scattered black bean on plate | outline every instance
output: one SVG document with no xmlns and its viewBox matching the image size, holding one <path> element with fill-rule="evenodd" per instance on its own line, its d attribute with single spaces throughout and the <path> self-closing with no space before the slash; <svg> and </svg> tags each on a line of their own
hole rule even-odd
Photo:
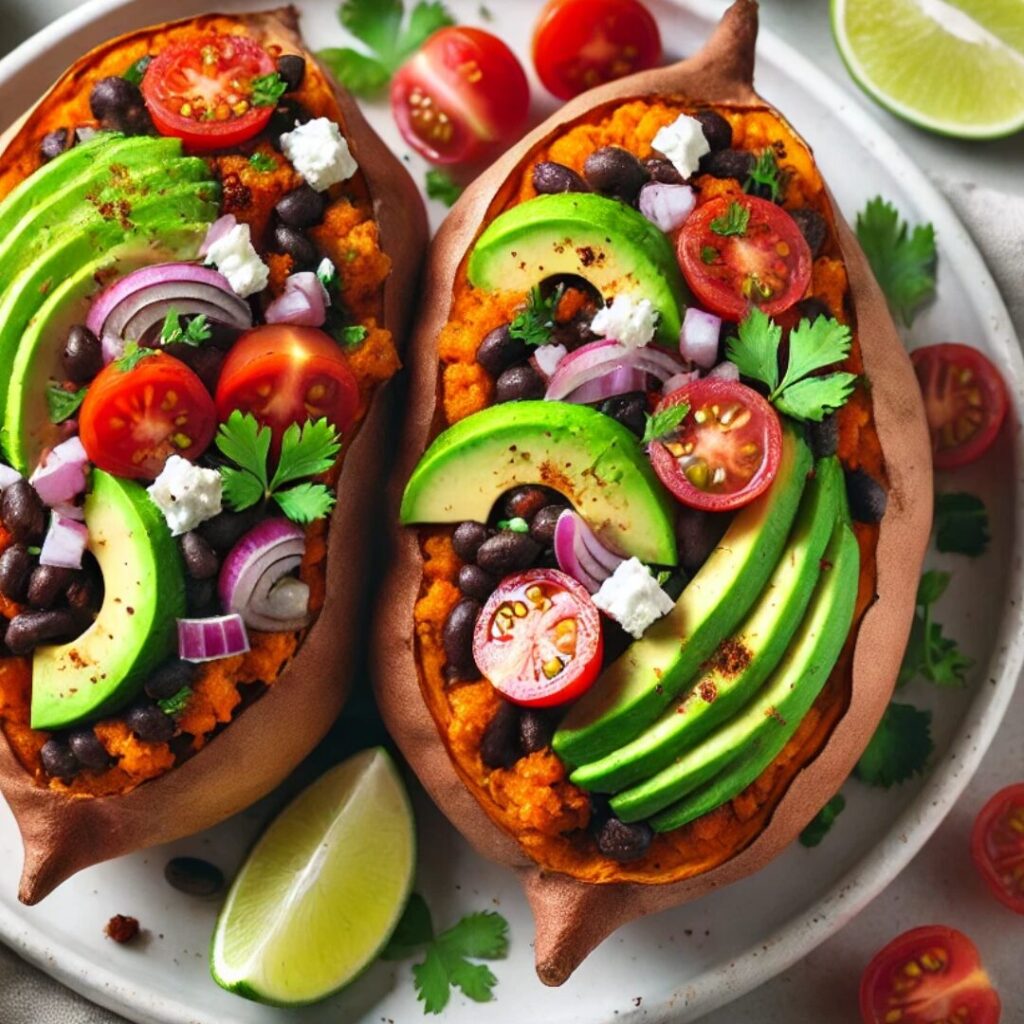
<svg viewBox="0 0 1024 1024">
<path fill-rule="evenodd" d="M 203 898 L 209 898 L 217 895 L 224 889 L 225 881 L 223 872 L 213 864 L 200 858 L 184 856 L 172 858 L 165 866 L 164 873 L 166 881 L 175 889 L 188 895 Z"/>
</svg>

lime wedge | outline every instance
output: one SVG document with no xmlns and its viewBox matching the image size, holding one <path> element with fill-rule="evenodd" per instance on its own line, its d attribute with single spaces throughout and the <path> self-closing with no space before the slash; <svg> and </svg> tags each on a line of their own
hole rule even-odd
<svg viewBox="0 0 1024 1024">
<path fill-rule="evenodd" d="M 347 984 L 375 958 L 393 932 L 409 895 L 415 866 L 415 832 L 411 806 L 395 765 L 383 749 L 366 749 L 326 773 L 288 805 L 257 842 L 232 885 L 216 927 L 211 946 L 211 972 L 218 985 L 248 998 L 283 1006 L 304 1005 L 321 999 Z"/>
<path fill-rule="evenodd" d="M 837 46 L 854 79 L 866 92 L 891 111 L 921 127 L 944 134 L 966 138 L 991 138 L 1007 135 L 1024 127 L 1024 0 L 831 0 L 832 27 Z"/>
</svg>

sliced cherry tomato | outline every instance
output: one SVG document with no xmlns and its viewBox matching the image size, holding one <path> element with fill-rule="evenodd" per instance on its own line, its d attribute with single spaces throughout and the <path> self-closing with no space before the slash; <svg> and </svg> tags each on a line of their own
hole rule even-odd
<svg viewBox="0 0 1024 1024">
<path fill-rule="evenodd" d="M 275 72 L 275 62 L 258 43 L 244 36 L 209 34 L 169 46 L 156 56 L 146 70 L 141 86 L 144 100 L 155 125 L 161 134 L 181 138 L 190 150 L 203 151 L 235 146 L 253 137 L 265 128 L 277 104 L 254 94 L 254 80 Z"/>
<path fill-rule="evenodd" d="M 1024 781 L 1007 787 L 995 794 L 982 809 L 974 823 L 971 839 L 971 853 L 976 866 L 997 899 L 1014 912 L 1024 915 Z"/>
<path fill-rule="evenodd" d="M 259 327 L 244 334 L 231 349 L 222 367 L 216 391 L 216 408 L 222 422 L 236 409 L 253 414 L 260 423 L 272 428 L 275 450 L 285 429 L 292 424 L 325 418 L 341 433 L 348 431 L 360 406 L 358 383 L 336 341 L 318 328 L 278 324 Z"/>
<path fill-rule="evenodd" d="M 657 22 L 644 5 L 636 0 L 550 0 L 540 14 L 533 36 L 533 59 L 539 77 L 546 88 L 560 99 L 569 99 L 595 86 L 659 65 L 662 55 L 662 44 Z"/>
<path fill-rule="evenodd" d="M 949 470 L 961 467 L 981 457 L 995 441 L 1007 412 L 1008 400 L 1005 386 L 998 370 L 979 350 L 963 344 L 945 343 L 915 349 L 911 355 L 923 396 L 932 442 L 933 463 L 936 469 Z"/>
<path fill-rule="evenodd" d="M 492 594 L 478 618 L 474 632 L 473 651 L 476 664 L 493 686 L 514 704 L 541 707 L 559 705 L 579 697 L 592 685 L 601 667 L 603 643 L 599 613 L 586 589 L 571 577 L 555 569 L 534 569 L 506 578 Z"/>
<path fill-rule="evenodd" d="M 767 489 L 777 473 L 782 451 L 782 433 L 778 415 L 762 396 L 742 383 L 716 378 L 703 378 L 686 385 L 664 397 L 657 407 L 656 413 L 685 402 L 691 409 L 677 429 L 666 438 L 652 442 L 649 447 L 651 462 L 659 478 L 681 503 L 694 508 L 712 511 L 726 511 L 748 504 Z"/>
<path fill-rule="evenodd" d="M 428 160 L 442 165 L 473 160 L 518 138 L 526 122 L 530 104 L 529 84 L 520 62 L 504 42 L 490 33 L 475 28 L 457 27 L 438 30 L 414 56 L 403 65 L 394 78 L 391 89 L 392 112 L 405 141 Z"/>
<path fill-rule="evenodd" d="M 687 282 L 701 305 L 730 320 L 741 320 L 753 305 L 770 315 L 782 312 L 803 297 L 811 280 L 813 259 L 808 245 L 795 221 L 785 210 L 769 201 L 746 195 L 717 197 L 699 206 L 684 223 L 677 244 L 677 256 Z M 734 204 L 746 212 L 729 211 Z"/>
<path fill-rule="evenodd" d="M 900 935 L 874 956 L 861 979 L 860 1004 L 863 1021 L 868 1024 L 997 1024 L 1001 1013 L 1001 1002 L 982 966 L 977 949 L 967 936 L 951 927 L 932 925 L 913 929 Z"/>
<path fill-rule="evenodd" d="M 171 454 L 195 460 L 212 442 L 216 427 L 216 412 L 213 400 L 198 376 L 181 361 L 163 352 L 156 352 L 141 359 L 130 369 L 124 369 L 115 361 L 102 370 L 90 386 L 81 408 L 79 422 L 80 438 L 91 463 L 117 476 L 148 480 L 157 478 Z"/>
</svg>

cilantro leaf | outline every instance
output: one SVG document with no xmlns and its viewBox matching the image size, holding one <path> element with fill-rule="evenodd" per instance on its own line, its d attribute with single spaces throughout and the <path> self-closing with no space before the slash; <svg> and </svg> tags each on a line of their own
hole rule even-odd
<svg viewBox="0 0 1024 1024">
<path fill-rule="evenodd" d="M 397 55 L 399 62 L 403 61 L 420 47 L 432 35 L 438 30 L 455 24 L 455 19 L 442 2 L 435 0 L 420 0 L 412 10 L 408 23 L 398 42 L 398 51 Z"/>
<path fill-rule="evenodd" d="M 249 160 L 250 165 L 256 170 L 262 173 L 266 173 L 274 171 L 277 166 L 277 162 L 268 154 L 264 152 L 255 152 L 250 155 Z"/>
<path fill-rule="evenodd" d="M 830 830 L 836 819 L 845 808 L 846 802 L 842 794 L 838 793 L 822 808 L 800 834 L 799 840 L 802 845 L 809 848 L 818 846 Z"/>
<path fill-rule="evenodd" d="M 812 322 L 805 318 L 790 332 L 789 347 L 789 357 L 785 375 L 779 386 L 780 390 L 816 371 L 847 359 L 852 342 L 850 328 L 836 319 L 819 316 Z"/>
<path fill-rule="evenodd" d="M 210 338 L 212 334 L 206 314 L 202 314 L 192 317 L 183 329 L 181 322 L 181 317 L 175 308 L 171 306 L 166 316 L 161 331 L 160 339 L 163 345 L 179 343 L 197 347 Z"/>
<path fill-rule="evenodd" d="M 966 673 L 973 663 L 971 659 L 961 653 L 955 640 L 945 636 L 940 625 L 932 620 L 932 607 L 947 589 L 951 576 L 946 572 L 930 571 L 923 574 L 919 584 L 916 600 L 917 607 L 904 657 L 897 680 L 897 686 L 902 686 L 919 676 L 942 687 L 963 687 Z"/>
<path fill-rule="evenodd" d="M 768 198 L 773 202 L 777 202 L 782 192 L 782 173 L 778 165 L 775 149 L 769 146 L 760 153 L 750 171 L 744 185 L 744 191 Z"/>
<path fill-rule="evenodd" d="M 364 341 L 368 334 L 367 328 L 361 325 L 346 325 L 334 329 L 332 332 L 333 337 L 341 344 L 346 347 L 353 347 Z"/>
<path fill-rule="evenodd" d="M 680 426 L 690 411 L 689 403 L 681 402 L 670 406 L 652 414 L 645 414 L 645 429 L 640 443 L 644 445 L 670 437 Z"/>
<path fill-rule="evenodd" d="M 940 552 L 961 554 L 976 557 L 984 553 L 990 540 L 988 515 L 985 505 L 977 496 L 963 492 L 936 494 L 935 507 L 936 535 L 936 547 Z"/>
<path fill-rule="evenodd" d="M 410 896 L 399 922 L 387 945 L 381 955 L 382 959 L 393 961 L 405 959 L 410 956 L 420 947 L 433 941 L 434 935 L 431 913 L 423 897 L 414 891 Z"/>
<path fill-rule="evenodd" d="M 842 407 L 850 397 L 857 379 L 855 375 L 847 372 L 839 372 L 828 376 L 810 377 L 789 386 L 774 399 L 775 404 L 780 411 L 796 419 L 819 422 L 827 415 Z"/>
<path fill-rule="evenodd" d="M 261 426 L 252 414 L 233 410 L 225 423 L 221 424 L 215 439 L 218 450 L 228 459 L 233 462 L 257 481 L 264 492 L 268 489 L 267 462 L 272 436 L 270 427 Z"/>
<path fill-rule="evenodd" d="M 384 60 L 393 57 L 404 11 L 402 0 L 344 0 L 337 13 L 342 26 Z"/>
<path fill-rule="evenodd" d="M 136 86 L 140 86 L 146 71 L 153 59 L 152 56 L 147 55 L 134 62 L 123 72 L 121 77 Z"/>
<path fill-rule="evenodd" d="M 554 326 L 554 314 L 565 288 L 561 284 L 545 299 L 539 286 L 534 286 L 529 293 L 526 306 L 516 314 L 509 327 L 510 336 L 532 346 L 538 346 L 549 342 Z"/>
<path fill-rule="evenodd" d="M 120 372 L 129 372 L 145 359 L 157 354 L 154 349 L 142 347 L 135 341 L 128 341 L 125 346 L 123 355 L 113 362 Z"/>
<path fill-rule="evenodd" d="M 299 524 L 308 524 L 329 514 L 336 504 L 336 497 L 323 483 L 304 482 L 286 490 L 273 492 L 272 497 L 286 517 Z"/>
<path fill-rule="evenodd" d="M 228 466 L 221 466 L 220 470 L 222 481 L 224 499 L 229 506 L 236 511 L 241 511 L 256 505 L 264 499 L 266 495 L 265 488 L 255 476 L 248 471 Z"/>
<path fill-rule="evenodd" d="M 370 97 L 379 92 L 390 80 L 391 73 L 387 67 L 378 60 L 347 47 L 321 49 L 316 53 L 338 81 L 354 94 L 361 97 Z"/>
<path fill-rule="evenodd" d="M 938 601 L 946 591 L 951 580 L 952 573 L 935 570 L 924 572 L 919 582 L 916 600 L 917 606 L 925 606 L 930 605 Z"/>
<path fill-rule="evenodd" d="M 442 954 L 451 984 L 456 986 L 471 1000 L 482 1003 L 490 1001 L 493 997 L 493 988 L 498 981 L 492 971 L 485 964 L 474 964 L 460 956 L 447 954 L 442 946 Z"/>
<path fill-rule="evenodd" d="M 855 773 L 859 779 L 869 785 L 888 788 L 923 772 L 934 747 L 930 727 L 932 713 L 907 704 L 891 703 L 886 710 L 880 724 L 855 769 Z"/>
<path fill-rule="evenodd" d="M 255 107 L 273 107 L 288 90 L 287 84 L 278 72 L 275 71 L 264 75 L 254 77 L 251 82 L 252 91 L 250 98 L 251 105 Z"/>
<path fill-rule="evenodd" d="M 77 412 L 85 398 L 88 388 L 82 387 L 76 391 L 68 391 L 59 384 L 51 383 L 47 390 L 47 401 L 50 421 L 56 424 L 62 423 L 69 419 Z"/>
<path fill-rule="evenodd" d="M 464 189 L 458 184 L 444 171 L 433 169 L 427 172 L 425 177 L 426 187 L 426 192 L 429 198 L 438 200 L 450 208 L 459 197 Z"/>
<path fill-rule="evenodd" d="M 339 436 L 327 419 L 323 418 L 316 421 L 308 421 L 300 427 L 297 423 L 290 424 L 283 433 L 278 465 L 270 482 L 271 492 L 285 484 L 307 477 L 316 476 L 325 472 L 331 468 L 341 448 Z"/>
<path fill-rule="evenodd" d="M 727 358 L 739 368 L 741 375 L 764 383 L 773 393 L 779 384 L 778 353 L 783 329 L 759 309 L 753 307 L 747 317 L 739 323 L 737 336 L 729 339 L 727 345 Z"/>
<path fill-rule="evenodd" d="M 909 224 L 901 219 L 895 207 L 878 195 L 869 201 L 856 220 L 856 234 L 876 278 L 886 296 L 891 310 L 906 326 L 910 326 L 920 306 L 932 297 L 935 291 L 937 254 L 934 227 L 930 224 L 916 225 L 911 232 Z"/>
<path fill-rule="evenodd" d="M 424 1003 L 424 1013 L 440 1014 L 450 999 L 450 985 L 448 968 L 440 950 L 435 944 L 428 948 L 424 961 L 413 966 L 412 970 L 418 999 Z"/>
<path fill-rule="evenodd" d="M 741 237 L 745 235 L 749 226 L 750 210 L 734 200 L 729 206 L 725 214 L 713 219 L 710 224 L 710 230 L 720 236 L 737 236 Z"/>
<path fill-rule="evenodd" d="M 157 701 L 157 704 L 164 713 L 172 717 L 180 714 L 186 707 L 193 692 L 191 687 L 186 685 L 170 697 Z"/>
<path fill-rule="evenodd" d="M 706 245 L 701 248 L 701 260 L 706 265 L 713 265 L 718 257 L 718 251 L 715 247 Z"/>
<path fill-rule="evenodd" d="M 464 956 L 482 959 L 503 959 L 508 953 L 508 923 L 502 916 L 492 911 L 486 911 L 469 914 L 438 937 L 438 943 L 448 949 L 456 950 Z"/>
</svg>

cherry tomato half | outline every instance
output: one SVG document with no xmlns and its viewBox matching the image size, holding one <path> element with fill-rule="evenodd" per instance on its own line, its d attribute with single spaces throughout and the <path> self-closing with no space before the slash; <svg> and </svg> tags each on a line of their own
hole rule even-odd
<svg viewBox="0 0 1024 1024">
<path fill-rule="evenodd" d="M 712 511 L 726 511 L 748 504 L 768 488 L 777 473 L 782 451 L 782 433 L 778 415 L 762 396 L 742 383 L 716 378 L 703 378 L 685 385 L 661 399 L 656 412 L 686 402 L 690 407 L 689 413 L 670 437 L 652 442 L 648 449 L 654 470 L 665 485 L 681 503 L 694 508 Z"/>
<path fill-rule="evenodd" d="M 876 954 L 862 976 L 860 990 L 861 1015 L 865 1024 L 947 1024 L 953 1020 L 961 1024 L 998 1024 L 1001 1012 L 1001 1002 L 981 964 L 977 949 L 967 936 L 949 926 L 933 925 L 915 928 L 897 937 Z"/>
<path fill-rule="evenodd" d="M 255 41 L 243 36 L 209 34 L 168 46 L 148 66 L 141 85 L 144 100 L 155 125 L 161 134 L 181 138 L 190 150 L 203 151 L 236 146 L 262 131 L 272 115 L 276 102 L 260 104 L 253 88 L 254 79 L 275 73 L 275 63 L 268 53 Z"/>
<path fill-rule="evenodd" d="M 91 463 L 117 476 L 147 480 L 156 479 L 170 456 L 176 454 L 188 459 L 196 459 L 211 444 L 216 428 L 216 412 L 213 401 L 199 377 L 181 361 L 163 352 L 156 352 L 143 358 L 131 369 L 122 369 L 116 361 L 104 368 L 89 387 L 79 417 L 80 438 Z"/>
<path fill-rule="evenodd" d="M 253 414 L 260 423 L 272 428 L 275 450 L 285 429 L 292 424 L 325 418 L 342 434 L 351 426 L 359 406 L 358 382 L 336 342 L 324 332 L 316 328 L 281 324 L 258 327 L 244 334 L 231 349 L 222 367 L 216 391 L 217 413 L 223 422 L 236 409 Z"/>
<path fill-rule="evenodd" d="M 505 698 L 519 705 L 541 707 L 559 705 L 579 697 L 593 684 L 602 664 L 603 642 L 599 613 L 586 589 L 571 577 L 555 569 L 534 569 L 505 578 L 488 600 L 477 621 L 473 641 L 474 658 L 482 673 Z"/>
<path fill-rule="evenodd" d="M 910 353 L 921 389 L 931 436 L 934 467 L 940 470 L 956 469 L 974 461 L 983 455 L 995 441 L 1007 412 L 1008 400 L 1004 383 L 998 370 L 980 351 L 967 345 L 944 343 L 917 349 Z"/>
<path fill-rule="evenodd" d="M 997 899 L 1014 912 L 1024 915 L 1024 783 L 1018 783 L 1002 789 L 988 801 L 975 820 L 971 837 L 971 854 L 977 868 Z"/>
<path fill-rule="evenodd" d="M 795 221 L 785 210 L 771 202 L 752 196 L 719 196 L 699 206 L 684 223 L 677 244 L 677 256 L 687 282 L 701 305 L 727 319 L 742 320 L 752 305 L 770 315 L 782 312 L 804 296 L 811 279 L 813 261 L 809 247 Z M 729 210 L 735 203 L 746 212 L 738 216 Z"/>
<path fill-rule="evenodd" d="M 639 0 L 550 0 L 540 14 L 533 36 L 533 59 L 539 77 L 546 88 L 560 99 L 569 99 L 595 86 L 658 65 L 662 55 L 661 37 L 656 20 Z"/>
<path fill-rule="evenodd" d="M 441 165 L 473 160 L 502 144 L 509 144 L 517 138 L 526 124 L 530 102 L 529 85 L 521 64 L 506 44 L 494 35 L 475 28 L 458 27 L 439 30 L 395 75 L 391 89 L 391 109 L 404 140 L 425 158 Z"/>
</svg>

